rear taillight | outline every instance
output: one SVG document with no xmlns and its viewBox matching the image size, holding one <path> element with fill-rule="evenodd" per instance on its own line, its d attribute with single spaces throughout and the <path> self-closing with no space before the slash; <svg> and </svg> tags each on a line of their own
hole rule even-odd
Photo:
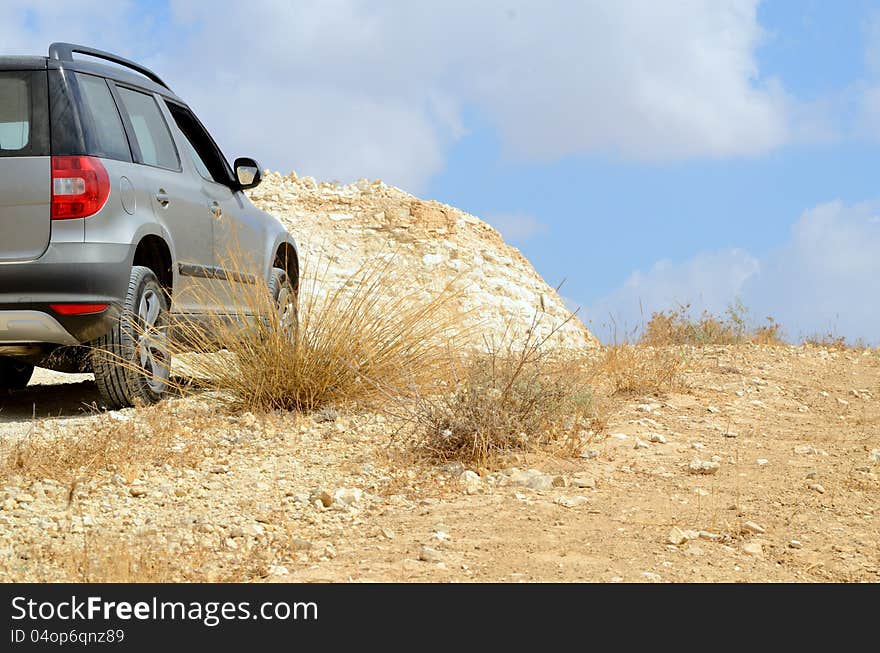
<svg viewBox="0 0 880 653">
<path fill-rule="evenodd" d="M 88 217 L 98 212 L 106 203 L 110 190 L 110 183 L 108 173 L 99 159 L 85 156 L 52 156 L 52 193 L 51 216 L 52 220 L 58 220 Z"/>
<path fill-rule="evenodd" d="M 84 315 L 100 313 L 107 309 L 110 304 L 104 303 L 66 303 L 62 304 L 49 304 L 50 308 L 57 313 L 63 315 Z"/>
</svg>

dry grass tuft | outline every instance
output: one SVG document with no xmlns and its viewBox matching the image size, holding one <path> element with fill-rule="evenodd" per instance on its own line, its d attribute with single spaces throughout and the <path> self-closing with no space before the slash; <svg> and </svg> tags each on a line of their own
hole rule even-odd
<svg viewBox="0 0 880 653">
<path fill-rule="evenodd" d="M 845 337 L 830 331 L 823 334 L 817 334 L 805 337 L 802 341 L 803 344 L 818 347 L 840 351 L 851 350 L 859 350 L 870 349 L 869 345 L 860 339 L 853 342 L 849 340 Z"/>
<path fill-rule="evenodd" d="M 553 356 L 544 345 L 557 329 L 545 338 L 535 336 L 538 319 L 537 315 L 525 337 L 518 338 L 507 332 L 499 344 L 487 342 L 488 353 L 462 358 L 451 369 L 451 377 L 442 392 L 419 396 L 412 413 L 416 428 L 416 447 L 435 459 L 459 461 L 485 467 L 498 455 L 514 451 L 532 451 L 540 448 L 573 449 L 580 446 L 593 424 L 594 415 L 588 363 L 580 361 L 565 361 Z"/>
<path fill-rule="evenodd" d="M 758 326 L 749 326 L 748 311 L 741 302 L 737 301 L 730 305 L 723 316 L 718 316 L 706 311 L 696 318 L 690 314 L 690 304 L 681 304 L 674 310 L 654 312 L 644 329 L 640 341 L 644 344 L 653 346 L 682 345 L 700 346 L 713 344 L 724 345 L 748 343 L 771 345 L 783 344 L 781 326 L 771 317 L 766 317 L 766 323 Z"/>
<path fill-rule="evenodd" d="M 129 538 L 122 534 L 88 529 L 81 533 L 68 532 L 57 538 L 47 539 L 29 548 L 27 553 L 29 562 L 40 570 L 40 582 L 132 583 L 205 582 L 252 582 L 267 577 L 270 566 L 286 552 L 275 547 L 257 545 L 230 560 L 221 560 L 217 553 L 225 549 L 219 538 L 188 543 L 158 544 L 148 537 Z"/>
<path fill-rule="evenodd" d="M 434 381 L 447 365 L 448 355 L 442 344 L 460 324 L 460 315 L 456 308 L 457 292 L 451 284 L 431 296 L 394 295 L 387 290 L 394 287 L 392 263 L 377 258 L 356 271 L 340 288 L 328 289 L 323 279 L 327 270 L 318 266 L 304 274 L 299 291 L 298 328 L 284 330 L 265 284 L 255 284 L 243 289 L 243 300 L 249 313 L 256 316 L 246 328 L 217 316 L 210 317 L 207 329 L 187 324 L 175 325 L 185 345 L 171 355 L 183 357 L 189 372 L 203 384 L 224 392 L 236 409 L 312 411 L 326 406 L 378 401 Z"/>
<path fill-rule="evenodd" d="M 103 416 L 93 423 L 77 427 L 62 435 L 37 423 L 29 435 L 10 447 L 0 461 L 0 479 L 19 476 L 35 480 L 50 479 L 69 485 L 73 494 L 77 484 L 92 478 L 100 472 L 113 472 L 133 481 L 143 470 L 168 464 L 194 466 L 204 458 L 205 435 L 212 419 L 210 415 L 197 416 L 184 426 L 169 409 L 169 404 L 165 403 L 142 409 L 137 419 Z"/>
<path fill-rule="evenodd" d="M 633 344 L 621 344 L 608 347 L 599 370 L 608 380 L 614 393 L 621 394 L 662 394 L 680 389 L 685 386 L 683 376 L 687 361 L 687 353 L 683 347 L 637 345 Z"/>
</svg>

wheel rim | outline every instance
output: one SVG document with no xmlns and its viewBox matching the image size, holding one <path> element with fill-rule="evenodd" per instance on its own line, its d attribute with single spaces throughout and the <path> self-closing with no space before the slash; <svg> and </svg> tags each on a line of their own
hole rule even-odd
<svg viewBox="0 0 880 653">
<path fill-rule="evenodd" d="M 296 325 L 296 313 L 295 296 L 288 284 L 283 284 L 280 289 L 276 303 L 276 309 L 278 326 L 282 332 L 289 335 L 294 332 Z"/>
<path fill-rule="evenodd" d="M 167 346 L 166 336 L 160 323 L 160 319 L 162 312 L 162 299 L 153 289 L 147 289 L 142 295 L 138 309 L 138 321 L 141 333 L 138 338 L 137 355 L 144 374 L 145 381 L 150 390 L 157 394 L 164 392 L 170 375 L 170 359 Z"/>
</svg>

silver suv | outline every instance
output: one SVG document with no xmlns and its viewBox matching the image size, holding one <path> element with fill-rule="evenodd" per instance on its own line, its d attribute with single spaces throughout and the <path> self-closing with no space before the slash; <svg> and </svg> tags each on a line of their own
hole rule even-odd
<svg viewBox="0 0 880 653">
<path fill-rule="evenodd" d="M 66 372 L 93 372 L 104 405 L 113 408 L 158 401 L 167 390 L 171 362 L 161 338 L 147 336 L 168 323 L 170 310 L 195 323 L 217 313 L 236 318 L 247 312 L 244 292 L 263 281 L 279 305 L 295 298 L 299 266 L 296 244 L 279 221 L 254 207 L 242 191 L 260 184 L 260 167 L 252 158 L 238 158 L 231 168 L 213 139 L 187 105 L 152 71 L 113 54 L 78 45 L 54 43 L 47 57 L 0 57 L 0 392 L 26 387 L 35 365 Z M 229 252 L 245 253 L 232 263 Z"/>
</svg>

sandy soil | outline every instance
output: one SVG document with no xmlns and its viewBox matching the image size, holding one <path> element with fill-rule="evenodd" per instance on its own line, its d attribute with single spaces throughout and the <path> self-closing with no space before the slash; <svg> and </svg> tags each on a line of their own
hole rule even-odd
<svg viewBox="0 0 880 653">
<path fill-rule="evenodd" d="M 427 464 L 407 457 L 393 445 L 389 418 L 380 414 L 232 416 L 217 414 L 209 399 L 174 400 L 164 407 L 173 429 L 197 425 L 205 447 L 198 459 L 177 460 L 172 454 L 128 475 L 108 469 L 71 487 L 53 477 L 35 479 L 6 469 L 0 483 L 0 580 L 125 579 L 296 581 L 872 581 L 880 581 L 880 359 L 878 351 L 836 351 L 817 347 L 709 347 L 693 354 L 686 391 L 662 397 L 615 398 L 606 436 L 572 459 L 533 454 L 510 460 L 499 469 L 481 470 L 468 491 L 460 478 L 464 468 Z M 0 443 L 7 458 L 17 442 L 37 432 L 64 439 L 127 421 L 142 429 L 161 429 L 145 410 L 93 415 L 86 407 L 96 399 L 93 382 L 84 377 L 59 385 L 60 375 L 43 375 L 25 391 L 1 402 Z M 120 546 L 131 552 L 124 570 L 105 570 L 99 552 Z M 510 468 L 540 470 L 531 476 Z M 158 564 L 163 555 L 178 562 Z"/>
</svg>

